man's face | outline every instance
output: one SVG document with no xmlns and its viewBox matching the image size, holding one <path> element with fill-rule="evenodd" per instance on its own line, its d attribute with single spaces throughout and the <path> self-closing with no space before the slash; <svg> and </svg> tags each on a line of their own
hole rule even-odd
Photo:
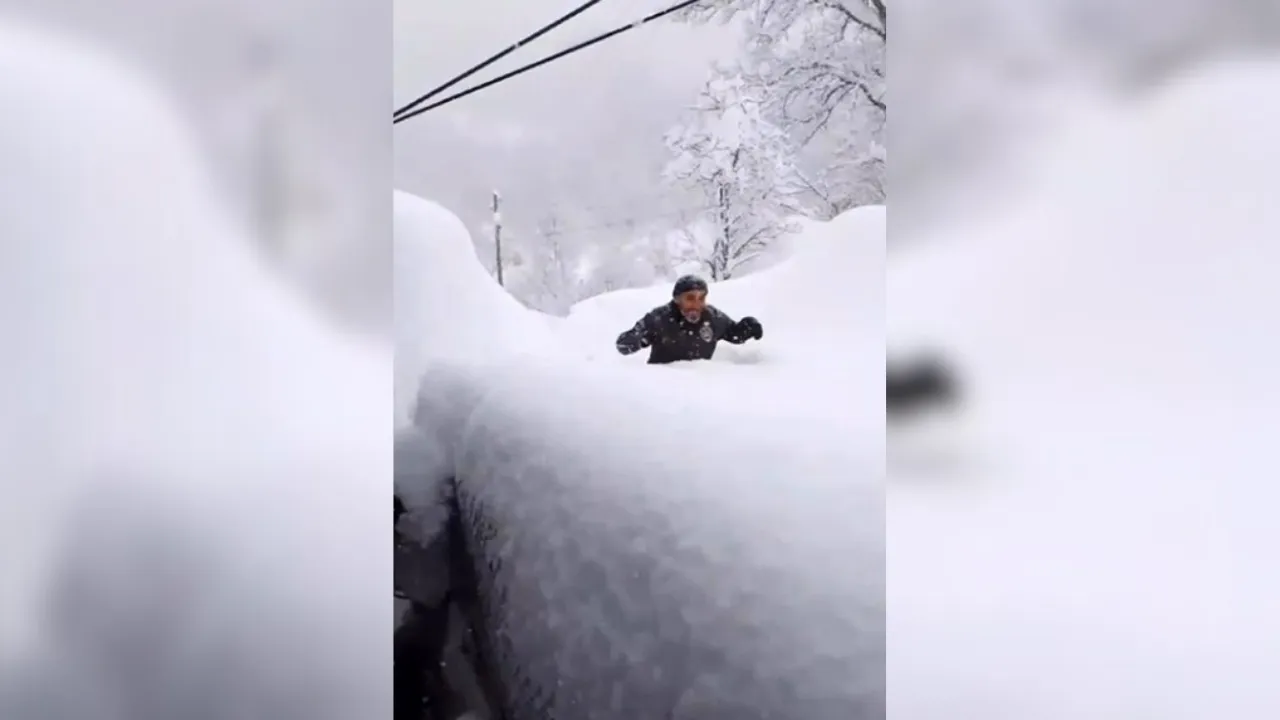
<svg viewBox="0 0 1280 720">
<path fill-rule="evenodd" d="M 675 298 L 680 311 L 687 321 L 692 322 L 698 322 L 701 318 L 706 306 L 706 291 L 695 290 L 682 293 Z"/>
</svg>

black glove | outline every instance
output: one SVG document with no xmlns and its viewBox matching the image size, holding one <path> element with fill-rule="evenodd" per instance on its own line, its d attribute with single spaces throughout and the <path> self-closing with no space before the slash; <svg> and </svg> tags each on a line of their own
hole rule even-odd
<svg viewBox="0 0 1280 720">
<path fill-rule="evenodd" d="M 740 327 L 746 336 L 759 340 L 763 338 L 763 329 L 761 323 L 754 317 L 748 316 L 742 318 L 739 322 Z"/>
</svg>

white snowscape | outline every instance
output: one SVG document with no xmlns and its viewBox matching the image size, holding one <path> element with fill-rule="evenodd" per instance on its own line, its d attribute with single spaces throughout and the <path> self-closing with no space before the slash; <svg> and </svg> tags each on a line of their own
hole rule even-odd
<svg viewBox="0 0 1280 720">
<path fill-rule="evenodd" d="M 391 347 L 367 347 L 333 330 L 278 278 L 215 202 L 197 146 L 168 98 L 119 61 L 73 40 L 5 20 L 0 29 L 0 326 L 3 330 L 0 401 L 0 716 L 151 720 L 190 716 L 349 718 L 391 716 L 390 598 L 362 588 L 385 587 L 392 570 L 385 535 L 392 472 L 386 390 L 392 381 Z"/>
<path fill-rule="evenodd" d="M 194 144 L 174 107 L 127 68 L 78 44 L 6 22 L 0 25 L 0 374 L 0 716 L 148 720 L 186 716 L 195 702 L 210 714 L 343 720 L 391 716 L 390 598 L 370 591 L 392 574 L 385 532 L 392 432 L 421 432 L 431 445 L 420 483 L 398 488 L 421 511 L 447 476 L 467 476 L 469 491 L 511 519 L 511 572 L 567 601 L 540 607 L 526 622 L 569 626 L 590 616 L 586 598 L 557 590 L 576 582 L 575 567 L 640 552 L 659 560 L 660 587 L 730 653 L 754 659 L 761 675 L 797 678 L 796 691 L 818 704 L 885 683 L 894 718 L 1010 720 L 1280 718 L 1280 630 L 1273 417 L 1280 395 L 1275 327 L 1280 221 L 1280 63 L 1239 61 L 1207 67 L 1137 103 L 1083 109 L 1038 159 L 1043 171 L 996 217 L 952 224 L 936 245 L 919 243 L 885 269 L 885 210 L 871 207 L 805 230 L 790 261 L 757 275 L 713 286 L 710 300 L 728 313 L 761 318 L 766 340 L 720 351 L 715 362 L 656 368 L 610 354 L 614 336 L 667 295 L 662 287 L 594 298 L 560 321 L 529 313 L 486 277 L 457 218 L 427 200 L 396 194 L 395 414 L 386 417 L 392 350 L 341 336 L 263 264 L 213 199 Z M 945 349 L 961 371 L 968 400 L 936 433 L 961 449 L 930 483 L 886 465 L 882 368 L 886 317 L 893 347 L 924 344 Z M 637 638 L 613 637 L 624 660 L 642 667 L 650 648 Z M 627 582 L 605 565 L 603 579 L 616 589 Z M 890 647 L 877 625 L 887 610 Z"/>
<path fill-rule="evenodd" d="M 461 471 L 478 478 L 484 499 L 530 523 L 515 540 L 530 577 L 554 589 L 569 573 L 537 553 L 585 537 L 580 557 L 592 558 L 592 542 L 617 553 L 622 538 L 678 536 L 683 552 L 668 559 L 692 604 L 725 598 L 738 622 L 766 627 L 774 663 L 800 663 L 799 637 L 810 652 L 840 653 L 856 624 L 884 608 L 841 602 L 886 587 L 888 702 L 896 719 L 977 717 L 995 720 L 1280 717 L 1280 693 L 1272 677 L 1280 661 L 1280 581 L 1270 549 L 1280 544 L 1270 428 L 1280 394 L 1280 344 L 1273 341 L 1280 221 L 1279 63 L 1239 61 L 1208 66 L 1129 104 L 1101 101 L 1070 113 L 1031 164 L 1037 169 L 996 214 L 953 222 L 936 242 L 915 242 L 883 267 L 884 210 L 864 210 L 807 230 L 794 258 L 778 269 L 712 287 L 710 300 L 734 316 L 753 314 L 765 322 L 765 342 L 720 350 L 712 363 L 653 368 L 612 354 L 612 337 L 665 297 L 665 288 L 614 293 L 584 302 L 561 322 L 533 316 L 486 279 L 461 225 L 439 206 L 400 193 L 396 198 L 397 246 L 418 245 L 420 295 L 437 320 L 400 327 L 399 343 L 416 342 L 415 366 L 398 371 L 423 378 L 419 424 L 435 443 L 436 480 Z M 896 464 L 897 431 L 884 435 L 882 357 L 887 317 L 890 349 L 939 348 L 958 367 L 966 400 L 959 411 L 932 424 L 930 438 L 951 451 L 939 465 Z M 892 583 L 871 556 L 885 550 Z M 571 623 L 575 607 L 564 607 L 551 619 Z M 737 651 L 759 654 L 764 646 L 743 641 Z M 879 504 L 888 473 L 887 524 Z M 517 448 L 498 460 L 491 448 Z M 844 243 L 823 243 L 829 229 Z M 808 690 L 833 691 L 819 679 Z"/>
<path fill-rule="evenodd" d="M 565 628 L 566 654 L 585 652 L 585 667 L 602 667 L 622 656 L 636 667 L 652 667 L 661 648 L 650 628 L 631 636 L 614 628 L 610 655 L 590 657 L 591 650 L 566 638 L 588 638 L 598 594 L 575 589 L 590 568 L 618 568 L 600 592 L 636 609 L 674 597 L 684 618 L 705 617 L 709 642 L 765 676 L 786 678 L 808 705 L 791 708 L 806 717 L 843 717 L 849 708 L 883 707 L 884 481 L 883 427 L 884 208 L 864 208 L 807 228 L 795 258 L 759 275 L 712 285 L 708 301 L 735 317 L 754 314 L 765 326 L 765 341 L 736 347 L 721 345 L 713 362 L 648 367 L 643 353 L 623 359 L 614 349 L 615 338 L 645 312 L 670 299 L 670 285 L 615 293 L 586 301 L 561 320 L 527 310 L 492 280 L 477 260 L 468 232 L 450 212 L 426 200 L 400 192 L 395 196 L 398 420 L 404 429 L 412 418 L 431 446 L 429 469 L 396 480 L 403 499 L 430 520 L 405 525 L 427 535 L 439 529 L 436 482 L 465 477 L 467 494 L 510 523 L 502 529 L 511 556 L 505 565 L 529 587 L 545 588 L 545 604 L 520 609 L 523 623 Z M 637 591 L 620 559 L 646 557 L 663 583 Z"/>
<path fill-rule="evenodd" d="M 1280 581 L 1273 550 L 1280 545 L 1274 427 L 1280 392 L 1280 344 L 1275 339 L 1280 259 L 1280 132 L 1280 62 L 1239 60 L 1204 67 L 1141 98 L 1077 108 L 1029 165 L 1021 193 L 1008 193 L 1004 212 L 948 225 L 944 236 L 916 241 L 889 261 L 890 347 L 941 347 L 958 368 L 969 396 L 962 414 L 933 426 L 931 441 L 951 451 L 949 463 L 927 481 L 896 465 L 890 436 L 888 527 L 889 703 L 895 719 L 980 718 L 991 720 L 1279 718 Z"/>
</svg>

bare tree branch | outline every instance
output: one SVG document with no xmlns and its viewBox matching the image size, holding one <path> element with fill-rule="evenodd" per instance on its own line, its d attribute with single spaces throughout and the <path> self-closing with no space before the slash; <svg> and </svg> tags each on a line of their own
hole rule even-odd
<svg viewBox="0 0 1280 720">
<path fill-rule="evenodd" d="M 866 0 L 867 4 L 871 6 L 876 13 L 878 24 L 860 17 L 839 0 L 815 0 L 823 7 L 834 11 L 844 16 L 847 20 L 860 28 L 877 36 L 882 40 L 886 40 L 886 29 L 884 25 L 884 4 L 875 0 Z"/>
</svg>

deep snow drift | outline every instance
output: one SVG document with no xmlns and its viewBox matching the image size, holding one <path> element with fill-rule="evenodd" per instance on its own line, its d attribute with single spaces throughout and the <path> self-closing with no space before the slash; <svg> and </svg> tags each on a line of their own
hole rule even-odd
<svg viewBox="0 0 1280 720">
<path fill-rule="evenodd" d="M 396 425 L 407 424 L 419 381 L 432 359 L 450 359 L 460 362 L 482 362 L 489 358 L 529 353 L 545 355 L 553 350 L 545 327 L 534 314 L 497 285 L 478 261 L 470 235 L 460 219 L 434 202 L 396 190 L 393 198 L 395 315 Z"/>
<path fill-rule="evenodd" d="M 490 390 L 484 374 L 507 366 L 563 374 L 567 383 L 583 373 L 633 388 L 637 396 L 665 398 L 671 413 L 708 413 L 717 409 L 777 427 L 793 423 L 798 439 L 823 432 L 857 434 L 857 442 L 873 448 L 883 433 L 883 353 L 885 208 L 867 207 L 848 212 L 829 223 L 807 222 L 803 233 L 791 241 L 795 256 L 764 272 L 713 285 L 709 301 L 736 317 L 752 314 L 764 321 L 766 339 L 741 346 L 720 343 L 715 362 L 656 367 L 644 366 L 645 351 L 624 359 L 613 348 L 615 337 L 649 309 L 670 299 L 669 286 L 613 292 L 579 303 L 565 320 L 528 310 L 497 285 L 480 264 L 467 231 L 459 219 L 436 203 L 402 192 L 395 193 L 397 312 L 397 424 L 405 424 L 419 407 L 413 395 L 431 371 L 444 369 L 469 381 L 433 383 L 435 405 L 475 407 Z M 462 422 L 440 422 L 444 456 L 463 430 Z M 549 403 L 558 389 L 554 382 L 544 388 Z"/>
<path fill-rule="evenodd" d="M 805 221 L 798 236 L 790 239 L 794 255 L 769 270 L 713 285 L 707 300 L 736 318 L 754 314 L 766 324 L 766 343 L 741 346 L 721 344 L 715 360 L 740 363 L 825 365 L 829 360 L 838 365 L 850 359 L 848 355 L 875 356 L 875 351 L 850 353 L 849 348 L 876 342 L 883 336 L 886 213 L 883 205 L 853 209 L 827 223 Z M 643 313 L 671 299 L 669 282 L 655 287 L 618 291 L 590 298 L 573 307 L 565 325 L 589 358 L 632 363 L 646 354 L 626 359 L 618 358 L 612 344 L 617 334 L 631 326 Z"/>
<path fill-rule="evenodd" d="M 1238 63 L 1208 67 L 1128 107 L 1097 106 L 1081 112 L 1037 159 L 1042 175 L 995 220 L 954 225 L 935 243 L 906 248 L 890 265 L 891 343 L 930 343 L 948 349 L 967 380 L 971 401 L 945 432 L 963 433 L 945 482 L 923 484 L 890 463 L 889 548 L 890 701 L 895 718 L 979 717 L 1000 720 L 1264 718 L 1280 715 L 1280 694 L 1273 676 L 1280 659 L 1275 513 L 1280 497 L 1273 469 L 1280 346 L 1274 339 L 1280 226 L 1279 64 Z"/>
<path fill-rule="evenodd" d="M 819 719 L 854 717 L 883 707 L 883 295 L 884 211 L 873 207 L 812 230 L 794 259 L 762 274 L 712 287 L 712 301 L 737 316 L 755 314 L 766 326 L 765 342 L 722 351 L 730 361 L 645 367 L 642 357 L 616 358 L 613 339 L 645 310 L 670 298 L 669 289 L 620 293 L 597 299 L 556 324 L 492 298 L 496 284 L 452 279 L 483 274 L 467 243 L 424 242 L 417 301 L 451 309 L 435 316 L 420 348 L 490 326 L 484 351 L 436 358 L 425 364 L 416 416 L 428 455 L 417 478 L 397 477 L 398 487 L 417 514 L 430 509 L 432 483 L 457 475 L 461 502 L 497 529 L 484 560 L 497 563 L 512 611 L 503 627 L 530 688 L 558 685 L 557 701 L 623 708 L 650 718 L 671 711 L 669 692 L 686 693 L 682 704 L 704 702 L 751 719 L 772 712 Z M 420 203 L 423 233 L 443 238 L 457 224 L 436 212 L 437 224 L 426 223 L 428 204 Z M 635 668 L 676 667 L 669 679 L 630 677 Z M 615 689 L 598 678 L 625 676 L 621 699 L 599 696 Z M 558 348 L 555 354 L 512 354 L 538 345 Z M 782 678 L 785 688 L 752 679 Z"/>
<path fill-rule="evenodd" d="M 721 342 L 713 362 L 657 368 L 643 366 L 648 350 L 623 358 L 613 348 L 614 339 L 647 311 L 670 300 L 670 285 L 624 290 L 591 298 L 576 305 L 558 329 L 565 345 L 592 360 L 626 367 L 640 383 L 654 378 L 658 383 L 688 388 L 687 392 L 704 396 L 707 402 L 726 402 L 746 412 L 818 414 L 871 442 L 883 432 L 885 291 L 884 285 L 886 213 L 883 205 L 849 210 L 829 223 L 805 222 L 801 233 L 790 241 L 795 255 L 767 271 L 712 285 L 707 301 L 738 319 L 749 314 L 760 319 L 765 327 L 765 340 L 736 346 Z M 724 395 L 738 400 L 719 400 L 707 395 L 711 388 L 724 388 Z"/>
<path fill-rule="evenodd" d="M 613 350 L 614 339 L 644 312 L 670 299 L 669 286 L 627 290 L 597 296 L 574 307 L 568 319 L 555 318 L 528 310 L 497 285 L 480 264 L 465 226 L 451 212 L 428 200 L 398 191 L 395 196 L 396 230 L 397 424 L 406 424 L 416 405 L 413 394 L 432 365 L 470 368 L 475 392 L 453 386 L 450 395 L 464 394 L 473 405 L 486 384 L 478 378 L 485 368 L 504 366 L 558 366 L 571 376 L 585 361 L 597 373 L 616 372 L 617 382 L 634 387 L 639 395 L 656 393 L 670 399 L 672 412 L 713 406 L 781 424 L 786 417 L 803 424 L 817 422 L 830 431 L 856 432 L 871 445 L 883 431 L 883 353 L 885 208 L 872 206 L 847 212 L 830 223 L 805 222 L 803 232 L 791 241 L 796 256 L 764 272 L 713 285 L 709 301 L 736 317 L 755 315 L 766 327 L 766 340 L 737 346 L 721 343 L 714 362 L 655 368 L 643 366 L 646 351 L 624 359 Z"/>
<path fill-rule="evenodd" d="M 0 647 L 0 716 L 151 720 L 186 716 L 348 718 L 390 716 L 390 563 L 385 537 L 391 427 L 385 408 L 391 373 L 389 348 L 365 348 L 334 334 L 268 270 L 215 204 L 199 156 L 176 111 L 130 70 L 71 42 L 5 23 L 0 28 L 0 154 L 0 327 L 5 332 L 0 365 Z"/>
<path fill-rule="evenodd" d="M 883 411 L 872 402 L 852 402 L 852 398 L 882 397 L 885 211 L 881 206 L 855 209 L 828 223 L 804 222 L 802 232 L 788 242 L 796 256 L 764 272 L 714 285 L 709 301 L 735 317 L 754 315 L 765 323 L 766 340 L 741 346 L 720 344 L 714 364 L 653 369 L 641 367 L 648 351 L 628 358 L 619 357 L 613 347 L 615 337 L 651 308 L 670 299 L 669 285 L 608 293 L 577 304 L 565 320 L 526 309 L 492 280 L 477 258 L 469 233 L 458 218 L 436 203 L 402 192 L 395 192 L 396 373 L 396 424 L 405 425 L 412 413 L 414 391 L 432 361 L 447 361 L 457 365 L 491 365 L 509 362 L 605 362 L 636 370 L 625 382 L 643 383 L 656 378 L 660 386 L 693 384 L 701 396 L 723 387 L 725 396 L 752 411 L 777 412 L 779 401 L 801 414 L 842 404 L 817 400 L 816 392 L 851 399 L 834 416 L 857 421 L 873 433 L 883 426 Z M 742 404 L 741 384 L 751 384 L 754 400 Z M 877 382 L 872 388 L 849 382 L 850 375 Z"/>
</svg>

